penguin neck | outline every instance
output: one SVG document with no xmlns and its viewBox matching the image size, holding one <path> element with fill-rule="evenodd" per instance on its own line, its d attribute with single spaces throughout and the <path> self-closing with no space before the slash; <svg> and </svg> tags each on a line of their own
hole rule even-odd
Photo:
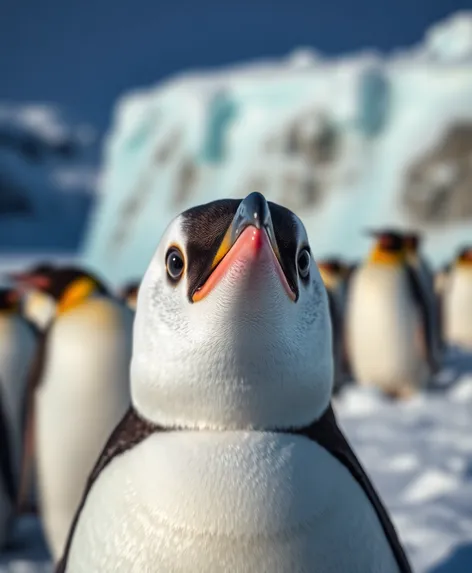
<svg viewBox="0 0 472 573">
<path fill-rule="evenodd" d="M 165 380 L 165 375 L 152 375 L 149 370 L 149 365 L 140 364 L 133 358 L 131 365 L 131 394 L 133 407 L 141 417 L 161 427 L 190 430 L 235 431 L 270 431 L 299 429 L 306 427 L 320 418 L 328 408 L 331 400 L 332 378 L 332 369 L 326 379 L 316 382 L 316 378 L 299 380 L 296 376 L 277 379 L 273 373 L 269 371 L 265 377 L 259 373 L 253 377 L 246 378 L 239 376 L 211 377 L 204 379 L 195 372 L 187 372 L 188 378 Z M 325 365 L 319 371 L 327 372 Z"/>
<path fill-rule="evenodd" d="M 89 299 L 96 296 L 100 295 L 100 290 L 96 282 L 88 278 L 82 278 L 72 283 L 67 287 L 57 303 L 57 315 L 60 316 L 75 309 Z"/>
</svg>

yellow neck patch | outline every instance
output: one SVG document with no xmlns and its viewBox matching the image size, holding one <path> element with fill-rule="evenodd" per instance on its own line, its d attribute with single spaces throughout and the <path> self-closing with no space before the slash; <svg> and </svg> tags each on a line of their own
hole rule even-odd
<svg viewBox="0 0 472 573">
<path fill-rule="evenodd" d="M 387 251 L 376 245 L 372 250 L 369 256 L 369 261 L 377 264 L 392 265 L 397 265 L 403 263 L 405 260 L 405 251 L 397 251 L 395 252 Z"/>
<path fill-rule="evenodd" d="M 60 315 L 76 307 L 85 301 L 96 289 L 97 285 L 92 279 L 84 277 L 72 282 L 67 288 L 58 303 L 57 308 L 57 314 Z"/>
<path fill-rule="evenodd" d="M 7 308 L 1 309 L 0 310 L 0 314 L 2 314 L 5 316 L 11 316 L 17 314 L 19 310 L 19 306 L 18 308 L 14 307 Z"/>
<path fill-rule="evenodd" d="M 339 282 L 339 278 L 335 276 L 331 273 L 321 266 L 320 265 L 319 270 L 320 274 L 324 284 L 327 289 L 334 289 L 338 286 Z"/>
<path fill-rule="evenodd" d="M 458 268 L 463 269 L 472 270 L 472 260 L 463 260 L 459 259 L 456 264 L 456 265 Z"/>
</svg>

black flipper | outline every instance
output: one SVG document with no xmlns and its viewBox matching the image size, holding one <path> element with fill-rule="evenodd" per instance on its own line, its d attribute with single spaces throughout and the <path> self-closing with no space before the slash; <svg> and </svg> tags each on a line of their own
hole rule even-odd
<svg viewBox="0 0 472 573">
<path fill-rule="evenodd" d="M 33 472 L 35 453 L 35 439 L 34 435 L 35 415 L 35 392 L 41 382 L 45 363 L 48 338 L 48 329 L 39 334 L 35 357 L 34 357 L 28 377 L 22 419 L 22 430 L 23 428 L 21 462 L 19 484 L 16 503 L 16 509 L 17 513 L 28 513 L 33 509 L 28 506 L 27 500 L 30 490 L 30 485 Z"/>
<path fill-rule="evenodd" d="M 433 329 L 432 318 L 430 313 L 431 311 L 428 306 L 429 294 L 426 292 L 422 282 L 419 278 L 416 270 L 409 265 L 405 265 L 405 269 L 407 276 L 409 285 L 416 305 L 420 313 L 422 323 L 424 332 L 427 356 L 428 363 L 433 373 L 438 371 L 438 365 L 435 356 L 435 339 Z"/>
<path fill-rule="evenodd" d="M 71 545 L 80 514 L 85 504 L 89 492 L 99 475 L 114 458 L 134 447 L 154 433 L 166 430 L 139 417 L 135 410 L 131 407 L 124 416 L 112 433 L 105 446 L 87 481 L 84 492 L 70 528 L 63 556 L 56 566 L 55 573 L 65 573 Z"/>
<path fill-rule="evenodd" d="M 315 442 L 325 449 L 343 465 L 345 466 L 364 491 L 375 511 L 398 564 L 399 569 L 401 573 L 412 573 L 412 570 L 389 515 L 375 489 L 339 427 L 331 404 L 321 418 L 310 426 L 299 430 L 293 430 L 292 433 L 302 435 Z"/>
<path fill-rule="evenodd" d="M 0 450 L 0 479 L 3 483 L 8 497 L 14 505 L 16 494 L 16 489 L 13 468 L 13 461 L 11 447 L 11 438 L 7 415 L 2 395 L 2 384 L 0 380 L 0 441 L 1 445 Z"/>
</svg>

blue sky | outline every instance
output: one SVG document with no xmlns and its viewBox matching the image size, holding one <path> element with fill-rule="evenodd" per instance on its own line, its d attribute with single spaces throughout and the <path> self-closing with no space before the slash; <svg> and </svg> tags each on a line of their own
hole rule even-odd
<svg viewBox="0 0 472 573">
<path fill-rule="evenodd" d="M 283 55 L 298 46 L 312 46 L 327 54 L 343 53 L 365 47 L 377 47 L 383 50 L 417 43 L 428 26 L 454 11 L 470 7 L 470 0 L 399 0 L 387 4 L 374 0 L 273 1 L 259 0 L 172 0 L 168 2 L 152 0 L 3 0 L 0 18 L 0 99 L 27 101 L 35 100 L 58 102 L 78 118 L 90 121 L 100 129 L 106 128 L 114 101 L 124 92 L 135 86 L 147 85 L 183 69 L 217 66 L 258 57 Z"/>
</svg>

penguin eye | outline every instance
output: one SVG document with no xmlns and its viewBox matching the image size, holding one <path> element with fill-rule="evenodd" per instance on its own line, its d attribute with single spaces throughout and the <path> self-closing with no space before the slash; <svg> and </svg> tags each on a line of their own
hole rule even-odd
<svg viewBox="0 0 472 573">
<path fill-rule="evenodd" d="M 309 251 L 305 248 L 300 251 L 298 255 L 297 264 L 299 275 L 303 278 L 307 278 L 309 273 L 311 261 L 311 256 Z"/>
<path fill-rule="evenodd" d="M 180 250 L 175 247 L 171 247 L 168 251 L 166 257 L 166 267 L 168 275 L 170 279 L 176 282 L 180 279 L 184 269 L 184 259 L 182 254 Z"/>
</svg>

